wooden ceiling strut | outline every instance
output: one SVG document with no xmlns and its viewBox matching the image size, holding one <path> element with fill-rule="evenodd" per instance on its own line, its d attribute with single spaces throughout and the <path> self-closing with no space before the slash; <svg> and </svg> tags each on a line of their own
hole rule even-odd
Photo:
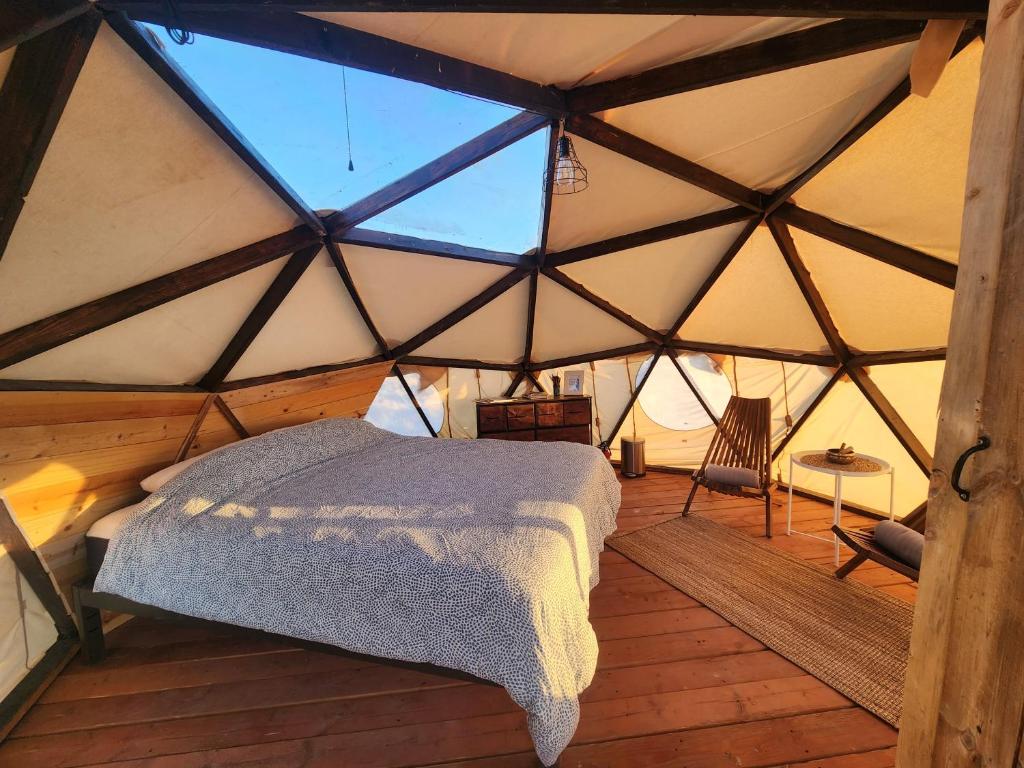
<svg viewBox="0 0 1024 768">
<path fill-rule="evenodd" d="M 264 327 L 312 262 L 321 249 L 321 245 L 317 243 L 294 253 L 287 261 L 240 327 L 220 356 L 205 375 L 197 382 L 198 386 L 209 391 L 215 391 L 225 379 Z"/>
<path fill-rule="evenodd" d="M 391 351 L 387 342 L 383 337 L 373 320 L 365 304 L 362 300 L 340 249 L 337 244 L 328 238 L 326 244 L 328 255 L 339 274 L 353 303 L 360 315 L 365 325 L 373 337 L 382 355 L 386 358 L 391 358 Z"/>
<path fill-rule="evenodd" d="M 248 141 L 175 61 L 156 45 L 152 37 L 142 28 L 122 13 L 107 13 L 104 18 L 117 33 L 150 67 L 217 135 L 263 182 L 267 184 L 288 207 L 292 209 L 304 224 L 320 234 L 324 233 L 320 219 L 256 149 Z"/>
<path fill-rule="evenodd" d="M 731 244 L 714 268 L 692 297 L 687 306 L 673 324 L 665 336 L 666 339 L 673 339 L 715 283 L 749 239 L 760 223 L 761 219 L 757 218 L 748 222 L 738 236 Z"/>
<path fill-rule="evenodd" d="M 397 360 L 414 351 L 484 306 L 517 284 L 531 273 L 526 270 L 513 270 L 485 289 L 479 294 L 468 301 L 402 344 L 392 349 L 392 353 Z"/>
<path fill-rule="evenodd" d="M 552 121 L 549 125 L 549 140 L 547 149 L 544 182 L 542 194 L 542 207 L 540 228 L 536 258 L 536 265 L 541 268 L 546 264 L 548 253 L 547 253 L 554 193 L 554 183 L 555 179 L 554 168 L 557 159 L 560 125 L 558 121 Z"/>
<path fill-rule="evenodd" d="M 427 429 L 432 437 L 437 438 L 438 434 L 432 425 L 402 373 L 397 363 L 393 366 L 392 371 L 401 384 L 406 394 L 415 408 L 424 425 Z"/>
<path fill-rule="evenodd" d="M 505 266 L 529 268 L 533 266 L 535 259 L 531 254 L 518 254 L 477 248 L 454 243 L 425 239 L 356 227 L 347 231 L 335 240 L 340 243 L 408 253 L 432 255 L 452 259 Z"/>
<path fill-rule="evenodd" d="M 717 427 L 719 423 L 719 418 L 714 412 L 709 405 L 702 394 L 687 374 L 678 361 L 678 351 L 672 348 L 667 348 L 666 351 L 669 359 L 705 412 Z"/>
<path fill-rule="evenodd" d="M 352 228 L 503 149 L 547 125 L 545 118 L 527 112 L 523 112 L 476 137 L 342 210 L 333 213 L 325 217 L 324 222 L 333 238 L 340 239 Z"/>
<path fill-rule="evenodd" d="M 0 92 L 0 144 L 3 160 L 0 164 L 0 259 L 2 257 L 31 187 L 100 24 L 100 14 L 87 9 L 87 13 L 78 12 L 67 22 L 42 33 L 18 46 Z M 20 4 L 16 3 L 12 12 L 17 17 Z M 6 18 L 6 7 L 0 14 L 0 18 Z"/>
<path fill-rule="evenodd" d="M 192 32 L 380 74 L 502 103 L 547 116 L 559 116 L 564 110 L 564 95 L 555 87 L 540 84 L 500 71 L 370 33 L 300 14 L 268 9 L 266 4 L 241 3 L 242 9 L 209 12 L 200 8 L 189 9 L 177 2 L 185 21 Z M 173 24 L 162 7 L 123 6 L 134 19 L 163 25 Z"/>
<path fill-rule="evenodd" d="M 737 204 L 755 213 L 763 210 L 763 201 L 760 193 L 711 170 L 666 150 L 591 115 L 572 115 L 566 121 L 566 130 L 585 139 L 652 168 Z"/>
<path fill-rule="evenodd" d="M 797 250 L 786 224 L 770 216 L 768 222 L 769 229 L 818 325 L 832 352 L 840 362 L 845 364 L 851 358 L 851 352 L 836 326 L 827 306 Z"/>
<path fill-rule="evenodd" d="M 522 364 L 498 363 L 489 361 L 449 358 L 429 357 L 423 356 L 408 355 L 401 358 L 402 363 L 412 366 L 435 367 L 445 367 L 474 370 L 489 370 L 509 372 L 518 372 L 522 370 Z"/>
<path fill-rule="evenodd" d="M 536 372 L 594 361 L 618 358 L 645 352 L 651 352 L 661 349 L 661 346 L 652 342 L 642 343 L 588 353 L 531 363 L 525 367 L 530 372 Z"/>
<path fill-rule="evenodd" d="M 219 394 L 214 396 L 213 404 L 229 424 L 240 439 L 246 439 L 252 436 L 239 420 L 231 409 Z"/>
<path fill-rule="evenodd" d="M 785 448 L 807 421 L 833 388 L 847 373 L 845 366 L 839 366 L 803 412 L 797 419 L 789 431 L 771 453 L 773 461 L 782 455 Z"/>
<path fill-rule="evenodd" d="M 924 21 L 865 20 L 848 19 L 785 34 L 601 83 L 574 88 L 567 93 L 567 109 L 573 113 L 591 113 L 808 65 L 916 40 L 924 30 Z"/>
<path fill-rule="evenodd" d="M 546 394 L 546 390 L 542 383 L 539 380 L 535 373 L 531 371 L 526 371 L 525 374 L 526 379 L 531 382 L 536 389 L 540 392 Z"/>
<path fill-rule="evenodd" d="M 347 362 L 314 366 L 302 369 L 298 369 L 225 382 L 218 389 L 218 393 L 228 392 L 251 387 L 303 378 L 350 369 L 388 361 L 382 355 L 376 355 L 371 357 Z"/>
<path fill-rule="evenodd" d="M 705 15 L 834 18 L 885 18 L 908 19 L 951 18 L 979 19 L 985 17 L 988 5 L 982 0 L 259 0 L 259 8 L 269 10 L 340 12 L 349 11 L 410 12 L 635 14 L 674 15 Z M 229 10 L 252 9 L 252 0 L 177 0 L 178 6 L 185 10 Z M 128 9 L 161 8 L 160 0 L 103 0 L 104 4 Z"/>
<path fill-rule="evenodd" d="M 504 392 L 504 396 L 508 398 L 513 396 L 517 388 L 526 376 L 525 371 L 519 370 L 513 377 L 509 385 Z"/>
<path fill-rule="evenodd" d="M 303 226 L 227 253 L 183 268 L 9 331 L 0 335 L 0 368 L 6 367 L 150 309 L 245 272 L 320 241 L 317 234 Z"/>
<path fill-rule="evenodd" d="M 599 309 L 655 343 L 660 344 L 664 343 L 664 335 L 650 328 L 635 318 L 589 290 L 581 284 L 573 280 L 555 268 L 546 268 L 541 271 L 547 277 Z"/>
<path fill-rule="evenodd" d="M 876 365 L 884 365 L 915 362 L 941 361 L 946 359 L 947 347 L 929 349 L 893 351 L 889 352 L 875 352 L 856 355 L 849 360 L 849 366 L 865 367 Z"/>
<path fill-rule="evenodd" d="M 651 377 L 660 358 L 664 351 L 664 348 L 659 348 L 654 353 L 649 366 L 647 370 L 633 391 L 623 411 L 610 432 L 604 441 L 604 446 L 610 447 L 622 426 L 632 410 L 646 384 Z M 629 372 L 627 360 L 627 375 L 632 376 Z"/>
<path fill-rule="evenodd" d="M 182 442 L 172 463 L 178 463 L 187 458 L 189 452 L 210 409 L 213 405 L 218 396 L 214 394 L 209 394 L 204 399 L 194 418 L 189 430 Z"/>
<path fill-rule="evenodd" d="M 955 288 L 957 265 L 848 225 L 843 224 L 789 203 L 785 203 L 779 207 L 773 215 L 799 229 L 950 289 Z"/>
<path fill-rule="evenodd" d="M 93 5 L 87 0 L 33 0 L 29 3 L 25 0 L 7 0 L 0 15 L 0 52 L 17 45 L 22 44 L 91 10 Z"/>
<path fill-rule="evenodd" d="M 915 463 L 927 477 L 931 474 L 933 463 L 931 455 L 870 376 L 863 367 L 849 366 L 847 370 L 851 379 L 857 386 L 900 443 L 907 451 Z"/>
<path fill-rule="evenodd" d="M 723 210 L 619 236 L 559 252 L 547 254 L 546 266 L 559 267 L 573 263 L 692 234 L 752 219 L 760 215 L 740 206 Z"/>
<path fill-rule="evenodd" d="M 539 277 L 538 276 L 538 270 L 535 269 L 530 271 L 528 301 L 526 321 L 524 350 L 522 360 L 522 365 L 526 367 L 532 360 L 535 330 L 537 297 Z"/>
<path fill-rule="evenodd" d="M 765 208 L 766 212 L 770 213 L 786 202 L 799 190 L 902 103 L 910 94 L 910 78 L 906 77 L 878 104 L 814 163 L 770 195 Z M 952 59 L 971 43 L 983 31 L 983 25 L 970 25 L 964 30 L 952 54 Z"/>
<path fill-rule="evenodd" d="M 834 355 L 798 352 L 790 352 L 761 348 L 701 342 L 676 338 L 671 338 L 667 346 L 681 350 L 711 354 L 730 355 L 755 359 L 769 360 L 819 366 L 834 367 L 840 363 Z"/>
</svg>

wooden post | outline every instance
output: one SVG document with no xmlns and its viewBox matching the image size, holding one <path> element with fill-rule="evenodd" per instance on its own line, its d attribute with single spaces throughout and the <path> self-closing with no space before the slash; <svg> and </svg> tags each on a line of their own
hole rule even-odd
<svg viewBox="0 0 1024 768">
<path fill-rule="evenodd" d="M 1024 399 L 1024 174 L 1024 13 L 1019 0 L 991 0 L 970 155 L 960 259 L 928 513 L 927 539 L 913 633 L 897 759 L 901 768 L 964 766 L 1011 768 L 1019 758 L 1024 702 Z M 990 437 L 992 446 L 969 459 L 961 483 L 972 492 L 964 502 L 949 484 L 956 459 L 983 435 Z"/>
</svg>

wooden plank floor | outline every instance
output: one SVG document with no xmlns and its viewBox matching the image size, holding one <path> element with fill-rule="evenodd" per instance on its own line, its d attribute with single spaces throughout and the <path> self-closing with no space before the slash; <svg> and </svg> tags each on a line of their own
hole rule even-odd
<svg viewBox="0 0 1024 768">
<path fill-rule="evenodd" d="M 240 631 L 168 626 L 137 618 L 111 635 L 109 659 L 96 668 L 73 661 L 0 748 L 0 765 L 20 768 L 107 765 L 136 768 L 231 766 L 357 766 L 364 768 L 432 765 L 447 768 L 521 768 L 537 766 L 523 715 L 502 689 L 290 647 Z M 562 758 L 562 766 L 628 766 L 877 768 L 894 765 L 895 731 L 684 594 L 613 551 L 602 554 L 602 582 L 593 594 L 591 616 L 602 649 L 595 683 L 583 694 L 582 718 L 575 739 Z M 623 481 L 620 533 L 677 516 L 690 484 L 687 477 L 651 472 L 645 479 Z M 763 504 L 699 492 L 695 511 L 756 536 L 763 536 Z M 772 544 L 830 568 L 830 544 L 782 535 L 784 508 L 776 507 L 776 532 Z M 904 578 L 868 564 L 855 577 L 910 601 L 916 590 Z M 795 514 L 803 530 L 827 531 L 832 508 L 817 501 L 799 500 Z"/>
</svg>

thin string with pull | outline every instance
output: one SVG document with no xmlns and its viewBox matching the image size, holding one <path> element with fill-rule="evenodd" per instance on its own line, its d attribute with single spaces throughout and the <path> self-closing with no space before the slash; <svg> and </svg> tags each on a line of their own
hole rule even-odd
<svg viewBox="0 0 1024 768">
<path fill-rule="evenodd" d="M 165 26 L 165 30 L 172 41 L 179 45 L 190 45 L 195 42 L 195 38 L 194 34 L 185 24 L 176 0 L 163 0 L 165 14 L 169 19 L 171 23 Z"/>
<path fill-rule="evenodd" d="M 343 95 L 344 111 L 348 157 L 348 171 L 354 172 L 354 165 L 352 157 L 352 147 L 350 125 L 349 104 L 348 99 L 347 84 L 346 67 L 342 66 Z"/>
</svg>

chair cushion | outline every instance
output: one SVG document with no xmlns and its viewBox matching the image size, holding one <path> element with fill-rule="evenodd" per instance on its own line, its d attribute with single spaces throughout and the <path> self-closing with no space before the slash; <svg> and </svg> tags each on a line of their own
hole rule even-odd
<svg viewBox="0 0 1024 768">
<path fill-rule="evenodd" d="M 916 569 L 920 570 L 925 539 L 922 534 L 899 523 L 886 520 L 879 523 L 874 530 L 875 542 L 881 547 L 898 559 Z"/>
<path fill-rule="evenodd" d="M 712 464 L 708 464 L 705 468 L 704 475 L 708 482 L 722 485 L 755 488 L 760 487 L 759 474 L 756 470 L 734 467 L 729 467 Z"/>
</svg>

